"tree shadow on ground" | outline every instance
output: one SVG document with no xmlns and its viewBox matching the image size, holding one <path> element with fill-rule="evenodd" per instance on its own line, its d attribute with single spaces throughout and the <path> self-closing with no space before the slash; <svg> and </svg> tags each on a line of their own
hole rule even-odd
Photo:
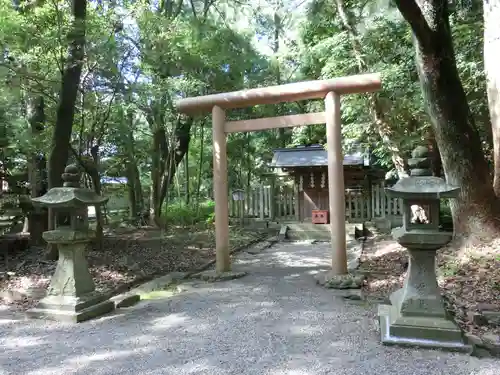
<svg viewBox="0 0 500 375">
<path fill-rule="evenodd" d="M 39 321 L 27 321 L 4 318 L 0 320 L 0 352 L 1 374 L 204 374 L 259 374 L 280 375 L 339 374 L 458 375 L 462 374 L 493 375 L 498 362 L 491 360 L 480 362 L 463 355 L 433 351 L 384 347 L 380 344 L 373 306 L 348 303 L 333 296 L 330 291 L 316 285 L 312 275 L 330 266 L 329 244 L 311 245 L 281 244 L 257 255 L 241 254 L 233 268 L 248 271 L 249 275 L 240 279 L 212 284 L 193 281 L 184 292 L 166 299 L 151 300 L 96 320 L 75 325 L 64 325 Z"/>
</svg>

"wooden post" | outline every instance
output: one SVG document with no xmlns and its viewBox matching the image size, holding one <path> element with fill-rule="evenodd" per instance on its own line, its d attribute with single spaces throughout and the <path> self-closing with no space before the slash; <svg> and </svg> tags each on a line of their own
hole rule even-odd
<svg viewBox="0 0 500 375">
<path fill-rule="evenodd" d="M 224 131 L 225 121 L 225 111 L 221 108 L 215 105 L 212 110 L 213 146 L 213 178 L 215 206 L 216 268 L 216 272 L 225 272 L 230 271 L 229 236 L 228 203 L 227 159 L 226 144 L 226 135 Z"/>
<path fill-rule="evenodd" d="M 269 205 L 270 212 L 269 217 L 270 215 L 270 220 L 273 221 L 275 220 L 276 212 L 276 200 L 275 181 L 275 177 L 272 177 L 270 184 L 270 207 Z"/>
<path fill-rule="evenodd" d="M 259 192 L 259 210 L 260 220 L 264 220 L 264 198 L 264 184 L 263 186 L 261 181 Z"/>
<path fill-rule="evenodd" d="M 372 178 L 370 172 L 369 172 L 367 180 L 367 209 L 368 211 L 367 216 L 367 220 L 370 221 L 373 219 L 373 214 L 372 195 Z"/>
<path fill-rule="evenodd" d="M 334 92 L 329 92 L 326 96 L 325 100 L 328 165 L 329 202 L 330 216 L 330 223 L 332 254 L 332 275 L 341 275 L 347 273 L 346 236 L 345 221 L 345 194 L 343 167 L 342 141 L 341 126 L 340 95 Z"/>
<path fill-rule="evenodd" d="M 385 218 L 386 216 L 386 198 L 385 185 L 383 181 L 381 184 L 380 193 L 380 197 L 382 214 L 382 218 Z M 390 205 L 389 206 L 390 208 Z"/>
<path fill-rule="evenodd" d="M 300 210 L 299 191 L 297 181 L 296 177 L 295 179 L 294 177 L 294 185 L 293 183 L 294 191 L 294 201 L 295 219 L 296 221 L 300 221 Z"/>
<path fill-rule="evenodd" d="M 240 200 L 239 202 L 240 210 L 240 226 L 243 227 L 244 227 L 244 215 L 245 217 L 244 202 L 245 202 L 244 200 Z"/>
</svg>

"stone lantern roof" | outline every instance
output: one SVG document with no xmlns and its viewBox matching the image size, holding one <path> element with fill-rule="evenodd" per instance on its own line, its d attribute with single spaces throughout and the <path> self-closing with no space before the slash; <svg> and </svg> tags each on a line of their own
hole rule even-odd
<svg viewBox="0 0 500 375">
<path fill-rule="evenodd" d="M 79 168 L 75 165 L 68 165 L 65 169 L 65 171 L 62 176 L 64 182 L 62 187 L 51 188 L 45 195 L 32 199 L 33 205 L 41 207 L 54 208 L 79 208 L 87 206 L 100 205 L 106 203 L 109 198 L 100 196 L 93 191 L 87 188 L 81 188 L 79 183 L 81 175 Z"/>
<path fill-rule="evenodd" d="M 387 194 L 395 198 L 412 199 L 433 199 L 454 198 L 458 195 L 460 188 L 449 184 L 444 180 L 442 178 L 430 176 L 413 176 L 410 178 L 405 178 L 401 179 L 392 187 L 386 188 Z"/>
<path fill-rule="evenodd" d="M 430 170 L 431 162 L 428 148 L 424 146 L 419 146 L 414 149 L 412 153 L 412 158 L 408 159 L 408 164 L 410 171 L 411 178 L 406 177 L 401 179 L 393 186 L 385 189 L 389 196 L 396 198 L 424 200 L 437 200 L 447 198 L 454 198 L 458 196 L 460 188 L 449 184 L 442 178 L 432 176 L 432 171 Z"/>
</svg>

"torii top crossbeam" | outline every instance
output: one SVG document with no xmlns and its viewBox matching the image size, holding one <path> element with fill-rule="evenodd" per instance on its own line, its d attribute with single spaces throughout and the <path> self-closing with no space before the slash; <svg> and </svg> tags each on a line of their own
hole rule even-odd
<svg viewBox="0 0 500 375">
<path fill-rule="evenodd" d="M 328 93 L 333 91 L 340 95 L 370 92 L 376 91 L 381 88 L 381 81 L 380 74 L 362 74 L 345 77 L 341 77 L 325 80 L 306 81 L 276 86 L 272 86 L 210 95 L 181 99 L 176 102 L 176 107 L 179 112 L 190 114 L 209 112 L 215 106 L 225 109 L 230 109 L 241 108 L 263 104 L 273 104 L 311 99 L 323 99 Z"/>
</svg>

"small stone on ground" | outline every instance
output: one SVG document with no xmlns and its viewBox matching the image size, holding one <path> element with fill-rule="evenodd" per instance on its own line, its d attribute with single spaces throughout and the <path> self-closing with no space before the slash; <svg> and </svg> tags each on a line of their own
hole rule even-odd
<svg viewBox="0 0 500 375">
<path fill-rule="evenodd" d="M 325 272 L 316 276 L 317 283 L 326 288 L 333 289 L 359 289 L 363 286 L 364 278 L 364 274 L 354 274 L 350 273 L 343 275 L 333 275 L 329 272 Z"/>
</svg>

